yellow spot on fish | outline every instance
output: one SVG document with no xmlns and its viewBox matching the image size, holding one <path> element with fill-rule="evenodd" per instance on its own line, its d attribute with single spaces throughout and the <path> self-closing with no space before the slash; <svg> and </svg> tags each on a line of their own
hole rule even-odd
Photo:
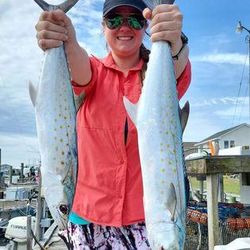
<svg viewBox="0 0 250 250">
<path fill-rule="evenodd" d="M 64 117 L 65 121 L 67 118 L 65 115 Z"/>
<path fill-rule="evenodd" d="M 61 161 L 61 164 L 64 165 L 64 163 L 65 162 Z"/>
<path fill-rule="evenodd" d="M 62 129 L 63 127 L 61 124 L 60 128 Z"/>
<path fill-rule="evenodd" d="M 173 153 L 176 154 L 176 149 L 173 149 Z"/>
<path fill-rule="evenodd" d="M 170 133 L 167 131 L 164 133 L 168 135 Z"/>
<path fill-rule="evenodd" d="M 172 165 L 172 163 L 169 159 L 168 164 L 171 165 Z"/>
<path fill-rule="evenodd" d="M 63 152 L 65 151 L 60 152 L 62 153 L 62 155 L 66 154 Z"/>
<path fill-rule="evenodd" d="M 63 142 L 63 139 L 60 139 L 60 142 Z"/>
<path fill-rule="evenodd" d="M 173 172 L 176 173 L 177 171 L 177 169 L 175 168 L 173 168 Z"/>
<path fill-rule="evenodd" d="M 161 168 L 161 172 L 164 173 L 165 171 L 165 169 L 163 168 Z"/>
<path fill-rule="evenodd" d="M 161 158 L 161 162 L 164 162 L 164 160 L 165 159 Z"/>
<path fill-rule="evenodd" d="M 168 148 L 171 146 L 168 144 L 165 146 Z"/>
<path fill-rule="evenodd" d="M 63 115 L 59 114 L 59 118 L 60 117 Z"/>
</svg>

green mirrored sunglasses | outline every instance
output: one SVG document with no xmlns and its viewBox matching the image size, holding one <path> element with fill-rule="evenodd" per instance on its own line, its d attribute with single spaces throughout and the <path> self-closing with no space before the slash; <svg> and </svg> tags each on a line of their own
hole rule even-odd
<svg viewBox="0 0 250 250">
<path fill-rule="evenodd" d="M 118 15 L 111 15 L 113 16 L 108 16 L 104 18 L 105 23 L 108 28 L 111 29 L 115 29 L 119 28 L 125 23 L 127 23 L 129 26 L 130 27 L 136 30 L 140 30 L 143 29 L 143 28 L 146 23 L 146 19 L 144 19 L 142 15 L 132 15 L 125 17 Z"/>
</svg>

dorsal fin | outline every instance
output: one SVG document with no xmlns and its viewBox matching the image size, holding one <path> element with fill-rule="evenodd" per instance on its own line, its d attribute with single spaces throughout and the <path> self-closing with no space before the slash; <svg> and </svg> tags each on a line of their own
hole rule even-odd
<svg viewBox="0 0 250 250">
<path fill-rule="evenodd" d="M 136 127 L 137 125 L 137 116 L 138 108 L 140 100 L 139 101 L 138 103 L 134 104 L 129 101 L 126 97 L 123 97 L 123 100 L 125 108 L 130 118 Z"/>
<path fill-rule="evenodd" d="M 49 4 L 43 0 L 33 0 L 45 11 L 53 10 L 58 9 L 60 9 L 64 11 L 65 13 L 73 7 L 79 0 L 67 0 L 62 3 L 58 5 L 55 5 Z"/>
<path fill-rule="evenodd" d="M 174 221 L 176 211 L 177 203 L 177 197 L 175 188 L 173 184 L 174 183 L 171 183 L 169 188 L 168 197 L 166 205 L 168 210 L 170 211 L 171 215 L 171 220 Z"/>
</svg>

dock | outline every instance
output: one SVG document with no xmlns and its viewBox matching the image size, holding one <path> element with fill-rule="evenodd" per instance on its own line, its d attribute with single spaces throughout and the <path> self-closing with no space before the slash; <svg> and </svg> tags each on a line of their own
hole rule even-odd
<svg viewBox="0 0 250 250">
<path fill-rule="evenodd" d="M 213 250 L 215 245 L 220 245 L 219 232 L 218 205 L 218 191 L 219 187 L 218 182 L 221 174 L 231 174 L 250 173 L 250 155 L 238 155 L 234 156 L 230 156 L 205 156 L 193 159 L 187 160 L 186 161 L 187 174 L 190 176 L 200 177 L 202 176 L 206 176 L 207 186 L 207 200 L 208 222 L 208 238 L 209 250 Z M 221 186 L 221 190 L 223 190 L 223 186 Z"/>
</svg>

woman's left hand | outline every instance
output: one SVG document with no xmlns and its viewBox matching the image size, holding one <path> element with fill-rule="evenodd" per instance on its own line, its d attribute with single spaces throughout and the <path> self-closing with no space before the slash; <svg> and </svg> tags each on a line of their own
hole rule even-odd
<svg viewBox="0 0 250 250">
<path fill-rule="evenodd" d="M 152 12 L 149 8 L 144 9 L 143 14 L 145 18 L 151 20 L 150 26 L 151 36 L 151 42 L 159 41 L 163 41 L 162 40 L 170 42 L 171 47 L 172 51 L 172 55 L 177 54 L 182 46 L 181 34 L 182 28 L 182 24 L 183 16 L 179 9 L 177 5 L 162 4 L 157 6 Z"/>
</svg>

